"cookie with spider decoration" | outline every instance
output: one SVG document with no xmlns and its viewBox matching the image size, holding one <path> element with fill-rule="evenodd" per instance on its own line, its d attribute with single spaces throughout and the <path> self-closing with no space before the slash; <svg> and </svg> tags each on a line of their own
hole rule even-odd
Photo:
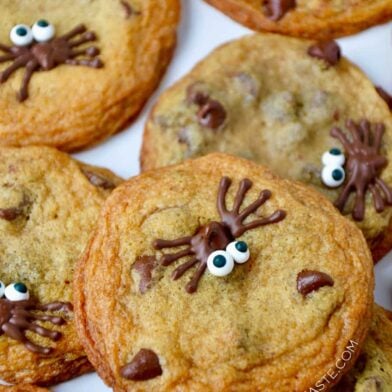
<svg viewBox="0 0 392 392">
<path fill-rule="evenodd" d="M 354 186 L 348 185 L 347 199 L 336 203 L 344 215 L 354 220 L 362 230 L 371 248 L 376 261 L 392 249 L 391 198 L 387 189 L 392 186 L 392 118 L 387 104 L 378 93 L 371 82 L 359 69 L 344 58 L 336 41 L 317 42 L 266 34 L 258 34 L 239 39 L 215 50 L 187 75 L 161 95 L 146 124 L 141 155 L 141 164 L 143 171 L 181 162 L 185 159 L 205 155 L 214 151 L 220 151 L 243 157 L 268 166 L 278 175 L 312 185 L 333 202 L 337 201 L 341 188 L 326 186 L 322 176 L 327 176 L 327 183 L 333 180 L 321 160 L 325 152 L 336 148 L 346 154 L 346 149 L 339 140 L 331 134 L 331 129 L 338 128 L 352 141 L 352 132 L 345 126 L 347 122 L 366 125 L 371 143 L 381 129 L 378 151 L 373 153 L 371 145 L 361 147 L 364 156 L 357 155 L 355 159 L 365 169 L 367 156 L 373 155 L 373 169 L 356 171 L 356 182 L 363 176 L 363 183 L 359 193 L 363 196 L 357 211 L 353 215 L 355 192 Z M 337 169 L 338 182 L 343 181 L 343 170 Z M 355 86 L 355 106 L 352 101 L 352 86 Z M 372 193 L 377 198 L 377 206 L 372 202 Z M 352 165 L 353 159 L 347 158 L 347 165 Z"/>
<path fill-rule="evenodd" d="M 254 30 L 265 31 L 299 37 L 326 40 L 353 34 L 375 25 L 389 21 L 392 17 L 392 3 L 388 0 L 374 0 L 370 3 L 366 0 L 342 0 L 336 1 L 316 0 L 312 1 L 290 0 L 207 0 L 205 1 L 218 9 L 236 21 Z"/>
<path fill-rule="evenodd" d="M 24 147 L 20 148 L 0 148 L 0 272 L 0 334 L 0 379 L 15 384 L 32 384 L 47 385 L 62 381 L 92 370 L 75 330 L 72 302 L 72 281 L 76 260 L 85 245 L 103 202 L 121 180 L 107 170 L 79 163 L 66 155 L 48 147 Z"/>
<path fill-rule="evenodd" d="M 179 0 L 148 1 L 95 0 L 91 2 L 69 1 L 66 6 L 59 0 L 45 0 L 37 2 L 2 0 L 0 20 L 0 146 L 48 145 L 67 151 L 78 150 L 99 142 L 124 128 L 136 117 L 159 82 L 171 58 L 176 39 L 176 28 L 179 16 Z"/>
<path fill-rule="evenodd" d="M 290 392 L 309 390 L 336 362 L 352 341 L 356 341 L 346 372 L 358 356 L 367 331 L 372 307 L 373 278 L 371 254 L 359 229 L 341 215 L 323 195 L 298 183 L 278 178 L 265 168 L 242 158 L 216 153 L 178 165 L 147 172 L 122 184 L 107 200 L 76 271 L 74 289 L 76 325 L 89 359 L 105 382 L 116 391 L 172 391 L 174 384 L 178 390 L 210 390 L 212 385 L 219 390 L 253 390 Z M 344 372 L 331 383 L 337 383 Z"/>
</svg>

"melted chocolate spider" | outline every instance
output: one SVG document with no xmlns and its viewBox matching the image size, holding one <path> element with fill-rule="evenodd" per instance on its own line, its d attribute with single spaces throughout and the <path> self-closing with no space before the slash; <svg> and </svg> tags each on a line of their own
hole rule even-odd
<svg viewBox="0 0 392 392">
<path fill-rule="evenodd" d="M 36 323 L 38 321 L 49 322 L 55 325 L 62 325 L 66 321 L 61 317 L 37 313 L 38 312 L 72 311 L 72 304 L 65 302 L 54 302 L 46 304 L 37 304 L 34 300 L 30 299 L 26 286 L 22 283 L 13 283 L 5 288 L 1 281 L 0 291 L 5 291 L 6 298 L 0 298 L 0 335 L 4 334 L 8 337 L 24 344 L 27 349 L 32 352 L 47 355 L 53 350 L 49 347 L 44 347 L 34 343 L 26 336 L 27 330 L 41 336 L 56 341 L 60 339 L 62 335 L 60 332 L 50 330 Z"/>
<path fill-rule="evenodd" d="M 207 267 L 211 273 L 217 276 L 226 276 L 233 270 L 234 263 L 245 263 L 249 258 L 249 252 L 246 242 L 234 240 L 239 237 L 247 231 L 262 226 L 278 222 L 284 219 L 286 215 L 285 211 L 279 209 L 269 216 L 257 219 L 248 223 L 244 223 L 247 217 L 256 212 L 271 196 L 271 192 L 267 190 L 261 191 L 259 197 L 252 203 L 240 212 L 240 208 L 247 192 L 252 186 L 252 182 L 248 179 L 244 179 L 240 182 L 238 190 L 234 200 L 233 208 L 229 211 L 226 206 L 226 196 L 231 183 L 230 178 L 224 177 L 220 180 L 217 202 L 217 207 L 221 220 L 220 222 L 213 221 L 199 228 L 194 235 L 172 240 L 165 240 L 159 239 L 154 241 L 154 248 L 158 250 L 186 245 L 188 246 L 179 252 L 163 255 L 160 261 L 161 265 L 168 266 L 180 258 L 191 256 L 189 260 L 178 266 L 174 271 L 172 276 L 174 280 L 178 279 L 189 269 L 197 265 L 196 271 L 186 286 L 186 291 L 191 294 L 197 290 L 198 284 Z"/>
<path fill-rule="evenodd" d="M 22 102 L 28 98 L 28 86 L 33 73 L 39 71 L 48 71 L 62 64 L 88 66 L 86 67 L 99 68 L 103 66 L 101 60 L 97 57 L 100 52 L 98 48 L 93 46 L 82 49 L 77 48 L 84 43 L 95 41 L 96 37 L 95 33 L 87 30 L 84 25 L 80 25 L 60 37 L 54 38 L 55 32 L 53 25 L 44 20 L 39 20 L 31 28 L 26 25 L 17 25 L 13 27 L 10 34 L 10 38 L 14 45 L 9 47 L 0 43 L 0 50 L 6 53 L 0 57 L 0 63 L 11 61 L 13 63 L 0 73 L 0 83 L 6 82 L 11 75 L 19 68 L 25 67 L 26 69 L 18 96 L 19 101 Z M 83 55 L 88 58 L 76 58 Z"/>
<path fill-rule="evenodd" d="M 331 130 L 331 136 L 339 140 L 344 147 L 347 158 L 345 166 L 346 172 L 346 180 L 343 186 L 343 189 L 335 202 L 335 206 L 341 211 L 343 211 L 351 192 L 355 192 L 355 198 L 352 216 L 354 220 L 359 221 L 364 220 L 365 206 L 365 199 L 367 191 L 371 192 L 373 198 L 374 206 L 377 212 L 382 212 L 385 208 L 385 204 L 392 205 L 392 191 L 389 187 L 380 177 L 382 171 L 388 163 L 387 158 L 380 154 L 381 142 L 385 128 L 383 124 L 375 124 L 374 129 L 374 136 L 372 137 L 372 128 L 369 122 L 365 120 L 360 121 L 358 124 L 351 120 L 347 120 L 346 125 L 351 134 L 351 140 L 345 135 L 341 129 L 336 127 Z"/>
</svg>

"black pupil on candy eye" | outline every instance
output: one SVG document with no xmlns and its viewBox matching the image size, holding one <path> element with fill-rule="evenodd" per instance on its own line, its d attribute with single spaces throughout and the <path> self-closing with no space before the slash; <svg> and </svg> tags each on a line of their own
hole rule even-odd
<svg viewBox="0 0 392 392">
<path fill-rule="evenodd" d="M 21 293 L 26 293 L 27 291 L 27 287 L 22 283 L 16 283 L 14 286 L 15 290 Z"/>
<path fill-rule="evenodd" d="M 219 255 L 214 257 L 213 262 L 214 266 L 218 268 L 222 268 L 226 264 L 226 260 L 224 256 L 223 255 Z"/>
<path fill-rule="evenodd" d="M 240 241 L 235 244 L 235 248 L 240 252 L 244 252 L 243 253 L 247 251 L 248 247 L 246 243 L 242 241 Z"/>
<path fill-rule="evenodd" d="M 341 151 L 337 148 L 332 148 L 330 151 L 330 153 L 333 155 L 337 155 L 335 156 L 340 155 L 341 155 Z"/>
<path fill-rule="evenodd" d="M 22 36 L 26 36 L 27 34 L 27 29 L 23 27 L 18 27 L 16 31 L 17 35 Z"/>
<path fill-rule="evenodd" d="M 342 179 L 343 178 L 343 174 L 340 169 L 335 169 L 334 171 L 333 169 L 332 176 L 335 181 L 338 181 Z"/>
<path fill-rule="evenodd" d="M 38 26 L 42 27 L 46 27 L 50 24 L 45 20 L 39 20 L 37 23 Z"/>
</svg>

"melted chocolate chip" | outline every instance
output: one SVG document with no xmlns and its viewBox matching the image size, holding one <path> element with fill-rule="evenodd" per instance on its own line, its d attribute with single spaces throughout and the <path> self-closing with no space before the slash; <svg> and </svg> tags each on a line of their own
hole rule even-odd
<svg viewBox="0 0 392 392">
<path fill-rule="evenodd" d="M 125 12 L 125 15 L 127 19 L 131 17 L 133 15 L 139 15 L 140 13 L 141 12 L 136 12 L 130 4 L 125 0 L 121 0 L 120 2 Z"/>
<path fill-rule="evenodd" d="M 302 270 L 297 276 L 297 289 L 299 293 L 305 296 L 314 291 L 316 291 L 322 287 L 327 286 L 333 286 L 334 282 L 332 278 L 327 274 L 322 272 L 311 270 Z"/>
<path fill-rule="evenodd" d="M 198 106 L 204 105 L 208 102 L 209 98 L 208 94 L 205 93 L 201 91 L 197 88 L 197 84 L 193 84 L 189 86 L 188 87 L 186 93 L 186 100 L 189 104 L 193 104 L 200 105 Z"/>
<path fill-rule="evenodd" d="M 312 57 L 318 58 L 323 60 L 332 66 L 336 65 L 339 61 L 341 57 L 341 51 L 339 45 L 334 41 L 322 41 L 324 42 L 319 42 L 311 46 L 308 50 L 308 54 Z"/>
<path fill-rule="evenodd" d="M 387 104 L 390 110 L 392 111 L 392 96 L 388 93 L 382 88 L 379 85 L 378 87 L 377 85 L 376 90 L 378 93 L 384 100 Z"/>
<path fill-rule="evenodd" d="M 210 100 L 200 108 L 197 114 L 198 121 L 200 125 L 213 129 L 219 128 L 224 122 L 226 118 L 226 112 L 221 103 L 215 100 Z"/>
<path fill-rule="evenodd" d="M 108 190 L 114 189 L 115 188 L 115 184 L 106 178 L 96 173 L 89 170 L 83 168 L 82 171 L 83 173 L 92 185 Z"/>
<path fill-rule="evenodd" d="M 130 380 L 137 381 L 143 381 L 151 379 L 161 375 L 162 373 L 162 369 L 160 365 L 158 356 L 151 350 L 143 348 L 137 353 L 130 363 L 121 368 L 121 373 L 122 377 Z"/>
<path fill-rule="evenodd" d="M 23 209 L 16 207 L 12 207 L 10 208 L 0 208 L 0 219 L 6 220 L 8 221 L 12 221 L 18 218 L 19 216 L 23 215 Z"/>
<path fill-rule="evenodd" d="M 296 0 L 264 0 L 263 5 L 264 10 L 265 14 L 269 19 L 273 21 L 277 21 L 281 19 L 288 11 L 295 8 L 296 6 Z"/>
<path fill-rule="evenodd" d="M 152 279 L 152 271 L 158 265 L 156 258 L 152 256 L 142 256 L 138 257 L 133 266 L 134 270 L 138 272 L 140 276 L 139 289 L 140 293 L 143 294 L 150 288 Z"/>
</svg>

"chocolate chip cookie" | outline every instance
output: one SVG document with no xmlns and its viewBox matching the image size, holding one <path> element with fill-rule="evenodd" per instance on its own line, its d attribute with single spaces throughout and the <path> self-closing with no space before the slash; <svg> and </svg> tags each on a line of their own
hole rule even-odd
<svg viewBox="0 0 392 392">
<path fill-rule="evenodd" d="M 0 146 L 19 146 L 43 144 L 69 151 L 83 148 L 98 142 L 124 128 L 138 113 L 157 85 L 171 58 L 176 39 L 176 28 L 179 17 L 179 0 L 101 0 L 85 1 L 73 0 L 66 3 L 60 0 L 29 1 L 25 0 L 0 0 Z"/>
<path fill-rule="evenodd" d="M 237 21 L 254 30 L 274 32 L 293 36 L 317 39 L 330 39 L 356 33 L 369 27 L 392 19 L 392 4 L 390 0 L 336 0 L 210 0 L 206 1 Z"/>
<path fill-rule="evenodd" d="M 373 277 L 371 256 L 362 234 L 354 224 L 343 218 L 323 196 L 302 184 L 278 178 L 265 168 L 247 160 L 223 154 L 212 154 L 179 165 L 148 172 L 121 185 L 107 200 L 75 275 L 74 297 L 77 328 L 89 358 L 105 382 L 117 391 L 171 391 L 175 389 L 186 391 L 305 391 L 335 366 L 336 361 L 347 349 L 352 353 L 347 370 L 358 355 L 367 331 L 372 305 Z"/>
<path fill-rule="evenodd" d="M 48 384 L 61 381 L 92 369 L 74 329 L 72 302 L 72 281 L 76 260 L 83 249 L 103 202 L 121 180 L 108 171 L 79 163 L 66 155 L 48 147 L 25 147 L 21 148 L 0 148 L 0 272 L 0 378 L 11 383 L 31 383 Z"/>
<path fill-rule="evenodd" d="M 334 41 L 314 42 L 268 34 L 256 34 L 232 42 L 217 49 L 182 79 L 160 97 L 146 125 L 141 160 L 143 170 L 177 163 L 185 159 L 217 151 L 238 155 L 268 166 L 278 175 L 310 184 L 329 198 L 344 215 L 354 220 L 363 231 L 377 259 L 392 248 L 392 234 L 388 235 L 392 213 L 392 116 L 386 103 L 379 95 L 372 84 L 360 70 L 341 56 L 340 48 Z"/>
<path fill-rule="evenodd" d="M 361 353 L 353 369 L 347 374 L 343 378 L 337 387 L 333 389 L 333 392 L 345 392 L 349 391 L 356 392 L 387 392 L 391 391 L 392 385 L 392 313 L 376 305 L 374 309 L 373 321 L 367 338 Z"/>
<path fill-rule="evenodd" d="M 38 387 L 34 385 L 24 384 L 18 384 L 20 385 L 10 386 L 0 386 L 0 392 L 49 392 L 49 390 L 47 389 Z"/>
</svg>

